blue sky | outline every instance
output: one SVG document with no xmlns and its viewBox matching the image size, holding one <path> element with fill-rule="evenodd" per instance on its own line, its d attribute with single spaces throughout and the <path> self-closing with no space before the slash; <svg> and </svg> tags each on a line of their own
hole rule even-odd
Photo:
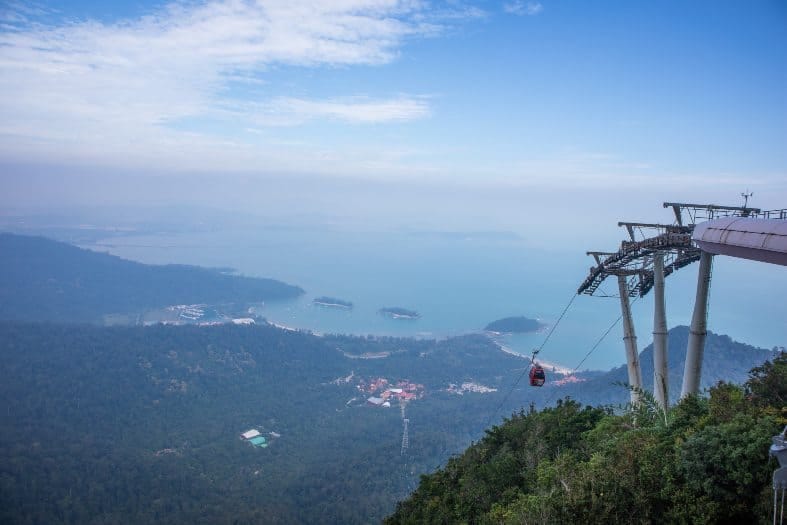
<svg viewBox="0 0 787 525">
<path fill-rule="evenodd" d="M 304 182 L 320 191 L 311 199 L 318 208 L 322 194 L 349 187 L 371 200 L 384 193 L 378 209 L 403 205 L 394 195 L 414 190 L 425 200 L 413 212 L 429 214 L 429 199 L 446 191 L 466 196 L 452 200 L 451 215 L 479 195 L 487 195 L 488 216 L 503 225 L 516 223 L 513 201 L 531 196 L 544 206 L 556 206 L 555 193 L 573 204 L 592 198 L 607 205 L 624 198 L 656 210 L 662 200 L 738 201 L 745 188 L 755 192 L 754 204 L 767 208 L 783 207 L 787 199 L 787 5 L 783 2 L 646 2 L 343 0 L 140 2 L 10 2 L 0 13 L 0 181 L 8 200 L 18 204 L 89 203 L 84 188 L 101 201 L 192 201 L 219 207 L 247 206 L 271 193 L 262 188 L 291 186 L 277 201 L 304 191 Z M 243 180 L 244 192 L 219 198 L 215 186 Z M 496 216 L 495 194 L 512 203 L 507 217 Z M 32 175 L 51 183 L 31 188 Z M 185 192 L 184 179 L 201 183 Z"/>
<path fill-rule="evenodd" d="M 33 211 L 89 213 L 190 216 L 196 221 L 241 211 L 259 216 L 262 223 L 314 222 L 354 230 L 514 231 L 546 261 L 558 259 L 577 269 L 576 276 L 552 274 L 557 296 L 572 293 L 590 262 L 584 250 L 613 250 L 624 236 L 616 221 L 671 222 L 671 214 L 661 206 L 666 200 L 740 205 L 742 191 L 755 192 L 750 204 L 766 209 L 787 208 L 787 4 L 783 1 L 597 1 L 253 0 L 92 2 L 70 1 L 0 3 L 0 216 Z M 755 319 L 738 311 L 742 296 L 751 304 L 776 304 L 786 285 L 784 268 L 718 258 L 712 315 L 723 331 L 763 345 L 785 344 L 777 306 Z M 694 273 L 681 274 L 670 281 L 683 282 L 671 324 L 687 323 Z M 755 340 L 761 325 L 777 331 Z M 637 329 L 647 342 L 648 324 Z"/>
</svg>

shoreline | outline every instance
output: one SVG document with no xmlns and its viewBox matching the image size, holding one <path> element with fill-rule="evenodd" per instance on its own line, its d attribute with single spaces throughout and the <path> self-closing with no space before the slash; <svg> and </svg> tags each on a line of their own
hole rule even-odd
<svg viewBox="0 0 787 525">
<path fill-rule="evenodd" d="M 292 332 L 298 332 L 301 330 L 299 329 L 282 324 L 270 321 L 271 320 L 266 320 L 267 324 L 277 328 L 280 329 Z"/>
<path fill-rule="evenodd" d="M 500 350 L 507 354 L 524 359 L 529 359 L 529 357 L 523 354 L 519 353 L 515 351 L 509 347 L 491 338 L 490 338 L 497 346 L 499 350 Z"/>
<path fill-rule="evenodd" d="M 419 317 L 421 316 L 416 316 L 400 314 L 383 314 L 395 319 L 408 319 L 413 320 L 421 318 Z"/>
<path fill-rule="evenodd" d="M 323 307 L 337 308 L 349 310 L 353 308 L 353 306 L 351 305 L 347 305 L 336 303 L 330 303 L 313 300 L 311 304 L 317 305 Z"/>
<path fill-rule="evenodd" d="M 563 365 L 542 360 L 538 360 L 538 362 L 543 368 L 551 370 L 555 373 L 565 376 L 571 376 L 576 373 L 570 368 Z M 488 332 L 484 332 L 489 338 L 498 348 L 500 350 L 507 354 L 530 361 L 530 356 L 519 353 L 497 340 L 493 337 L 488 335 Z"/>
</svg>

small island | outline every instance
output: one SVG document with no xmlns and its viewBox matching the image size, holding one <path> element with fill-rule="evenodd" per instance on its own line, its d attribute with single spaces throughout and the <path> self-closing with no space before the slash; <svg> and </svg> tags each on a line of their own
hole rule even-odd
<svg viewBox="0 0 787 525">
<path fill-rule="evenodd" d="M 323 307 L 336 308 L 349 309 L 353 309 L 353 303 L 349 301 L 327 296 L 321 296 L 313 299 L 313 304 Z"/>
<path fill-rule="evenodd" d="M 505 333 L 529 333 L 536 332 L 541 329 L 544 325 L 536 320 L 521 316 L 516 317 L 509 317 L 497 320 L 488 324 L 484 329 L 486 331 L 498 334 Z"/>
<path fill-rule="evenodd" d="M 420 318 L 420 314 L 418 312 L 399 307 L 383 307 L 378 312 L 382 315 L 390 317 L 394 319 L 416 319 Z"/>
</svg>

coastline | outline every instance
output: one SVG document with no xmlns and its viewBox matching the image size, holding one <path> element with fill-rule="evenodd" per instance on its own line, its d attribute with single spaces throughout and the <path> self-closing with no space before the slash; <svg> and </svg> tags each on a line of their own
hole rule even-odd
<svg viewBox="0 0 787 525">
<path fill-rule="evenodd" d="M 277 328 L 288 331 L 292 332 L 296 332 L 300 331 L 299 329 L 282 324 L 266 320 L 267 324 L 268 324 Z"/>
<path fill-rule="evenodd" d="M 301 329 L 275 322 L 266 319 L 265 322 L 270 326 L 283 330 L 291 332 L 302 332 L 310 334 L 317 337 L 323 337 L 324 333 L 323 332 L 306 329 Z"/>
<path fill-rule="evenodd" d="M 407 315 L 403 314 L 387 313 L 384 315 L 387 315 L 394 319 L 409 319 L 414 320 L 420 318 L 420 316 Z"/>
<path fill-rule="evenodd" d="M 331 303 L 313 300 L 312 304 L 324 307 L 336 308 L 349 310 L 353 308 L 353 306 L 336 303 Z"/>
<path fill-rule="evenodd" d="M 572 376 L 574 373 L 573 369 L 559 364 L 549 362 L 539 359 L 538 362 L 543 368 L 550 370 L 554 373 L 566 376 Z M 516 352 L 512 349 L 492 336 L 489 335 L 489 332 L 484 332 L 487 336 L 498 348 L 500 350 L 507 354 L 530 361 L 530 356 Z"/>
<path fill-rule="evenodd" d="M 524 359 L 529 359 L 529 357 L 523 354 L 519 353 L 515 351 L 509 347 L 491 337 L 489 338 L 495 343 L 499 350 L 500 350 L 507 354 Z"/>
<path fill-rule="evenodd" d="M 415 320 L 420 319 L 421 315 L 417 312 L 398 308 L 382 308 L 378 310 L 379 314 L 385 317 L 388 317 L 392 319 L 396 319 Z"/>
</svg>

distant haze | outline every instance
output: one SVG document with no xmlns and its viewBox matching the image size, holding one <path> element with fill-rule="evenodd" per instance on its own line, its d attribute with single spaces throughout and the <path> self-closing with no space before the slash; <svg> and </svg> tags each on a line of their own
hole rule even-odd
<svg viewBox="0 0 787 525">
<path fill-rule="evenodd" d="M 612 250 L 625 236 L 616 221 L 672 222 L 664 200 L 741 205 L 743 192 L 754 192 L 749 204 L 766 209 L 787 208 L 787 10 L 782 2 L 688 2 L 478 2 L 386 0 L 319 1 L 305 0 L 170 2 L 6 2 L 0 9 L 0 229 L 32 233 L 76 226 L 109 228 L 144 224 L 166 229 L 232 231 L 276 226 L 347 232 L 336 251 L 353 245 L 353 232 L 509 232 L 539 259 L 541 282 L 558 283 L 545 296 L 568 296 L 591 264 L 585 250 Z M 756 344 L 785 344 L 785 329 L 756 341 L 743 337 L 770 324 L 787 283 L 785 268 L 718 258 L 710 318 L 729 325 L 715 329 Z M 672 309 L 683 313 L 673 324 L 686 324 L 693 299 L 693 270 L 684 270 L 669 281 L 681 290 Z M 229 266 L 249 256 L 243 240 L 219 253 L 189 253 L 195 264 L 220 255 Z M 559 313 L 559 301 L 537 296 L 536 302 Z M 644 321 L 637 331 L 647 341 L 649 329 Z M 503 315 L 531 315 L 526 309 Z"/>
<path fill-rule="evenodd" d="M 747 188 L 755 193 L 752 204 L 766 208 L 787 206 L 787 71 L 787 11 L 779 1 L 750 4 L 710 1 L 637 4 L 608 0 L 600 3 L 524 2 L 429 2 L 358 0 L 347 2 L 216 0 L 201 2 L 72 2 L 4 3 L 0 17 L 0 207 L 118 204 L 157 205 L 201 204 L 224 210 L 318 213 L 341 211 L 363 223 L 376 218 L 428 222 L 446 228 L 482 223 L 481 228 L 546 226 L 557 222 L 556 231 L 540 228 L 540 237 L 562 235 L 565 225 L 595 219 L 650 219 L 662 200 L 693 200 L 736 203 Z"/>
</svg>

